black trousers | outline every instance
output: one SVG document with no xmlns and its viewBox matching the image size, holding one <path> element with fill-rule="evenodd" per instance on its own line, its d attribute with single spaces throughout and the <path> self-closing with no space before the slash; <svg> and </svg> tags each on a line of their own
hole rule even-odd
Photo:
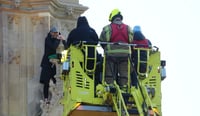
<svg viewBox="0 0 200 116">
<path fill-rule="evenodd" d="M 40 77 L 40 83 L 42 83 L 44 85 L 43 90 L 43 94 L 45 99 L 48 99 L 49 91 L 49 84 L 51 78 L 55 84 L 56 82 L 56 78 L 55 80 L 54 76 L 56 73 L 56 68 L 54 65 L 53 67 L 49 66 L 43 66 L 42 69 Z"/>
</svg>

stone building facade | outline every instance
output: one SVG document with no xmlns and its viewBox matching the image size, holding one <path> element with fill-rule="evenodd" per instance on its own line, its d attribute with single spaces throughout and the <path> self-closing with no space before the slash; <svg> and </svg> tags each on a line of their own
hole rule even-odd
<svg viewBox="0 0 200 116">
<path fill-rule="evenodd" d="M 82 13 L 88 9 L 88 8 L 80 4 L 79 5 L 79 0 L 0 0 L 0 65 L 0 116 L 37 116 L 40 109 L 39 105 L 41 104 L 39 102 L 42 97 L 42 86 L 39 82 L 40 70 L 40 63 L 43 55 L 44 49 L 44 40 L 51 27 L 54 26 L 58 27 L 62 34 L 67 37 L 69 32 L 76 26 L 76 20 Z"/>
</svg>

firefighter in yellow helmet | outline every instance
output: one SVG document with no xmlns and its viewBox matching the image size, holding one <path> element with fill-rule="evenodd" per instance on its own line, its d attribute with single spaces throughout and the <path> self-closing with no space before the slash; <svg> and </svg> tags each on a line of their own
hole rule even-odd
<svg viewBox="0 0 200 116">
<path fill-rule="evenodd" d="M 118 17 L 122 20 L 123 20 L 123 16 L 122 16 L 120 11 L 118 9 L 114 9 L 114 11 L 113 9 L 109 16 L 109 21 L 113 22 L 113 20 L 117 17 Z"/>
<path fill-rule="evenodd" d="M 128 74 L 128 56 L 130 53 L 130 46 L 114 45 L 103 45 L 102 43 L 102 46 L 106 55 L 106 60 L 107 62 L 105 76 L 107 78 L 112 78 L 113 76 L 117 77 L 118 84 L 123 85 L 126 83 Z M 111 23 L 103 27 L 103 29 L 100 36 L 100 41 L 107 42 L 111 42 L 118 43 L 116 42 L 125 43 L 132 43 L 133 39 L 133 33 L 131 27 L 126 24 L 122 23 L 123 17 L 119 9 L 115 9 L 113 10 L 112 10 L 109 16 L 109 20 Z"/>
</svg>

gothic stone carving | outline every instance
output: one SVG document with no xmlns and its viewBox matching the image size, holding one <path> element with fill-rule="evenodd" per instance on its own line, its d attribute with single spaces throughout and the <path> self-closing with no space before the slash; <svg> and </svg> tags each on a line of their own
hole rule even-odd
<svg viewBox="0 0 200 116">
<path fill-rule="evenodd" d="M 9 14 L 8 17 L 8 23 L 11 24 L 16 23 L 14 24 L 19 24 L 20 23 L 20 19 L 21 17 L 17 15 L 11 14 Z"/>
<path fill-rule="evenodd" d="M 42 24 L 44 24 L 44 19 L 45 21 L 44 17 L 36 16 L 32 16 L 31 19 L 33 25 Z"/>
</svg>

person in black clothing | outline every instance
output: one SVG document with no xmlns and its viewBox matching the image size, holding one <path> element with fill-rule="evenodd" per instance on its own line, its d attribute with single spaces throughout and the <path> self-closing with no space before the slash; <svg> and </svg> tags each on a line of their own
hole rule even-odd
<svg viewBox="0 0 200 116">
<path fill-rule="evenodd" d="M 70 32 L 68 37 L 67 40 L 67 48 L 69 48 L 71 44 L 82 41 L 92 42 L 96 43 L 100 40 L 98 40 L 98 36 L 95 30 L 89 26 L 87 19 L 85 16 L 80 16 L 77 21 L 77 27 Z"/>
<path fill-rule="evenodd" d="M 67 39 L 67 48 L 71 47 L 70 46 L 70 45 L 78 43 L 82 41 L 88 42 L 88 44 L 97 45 L 99 41 L 98 36 L 95 30 L 89 26 L 89 24 L 86 17 L 84 16 L 80 16 L 77 21 L 77 27 L 72 30 L 69 34 L 68 38 Z M 96 81 L 94 82 L 98 83 L 100 82 L 99 78 L 101 67 L 102 66 L 98 65 L 97 64 L 95 73 Z M 94 55 L 94 49 L 89 47 L 88 52 L 89 57 L 93 57 Z M 93 67 L 93 63 L 95 62 L 91 61 L 92 62 L 88 61 L 88 66 L 87 64 L 88 69 L 92 69 Z M 97 51 L 97 62 L 100 62 L 102 58 L 100 54 Z"/>
<path fill-rule="evenodd" d="M 43 93 L 45 102 L 46 102 L 50 99 L 48 99 L 49 95 L 49 85 L 50 79 L 52 79 L 54 84 L 56 84 L 56 80 L 54 76 L 56 73 L 56 66 L 54 65 L 50 62 L 48 57 L 51 55 L 52 55 L 56 54 L 56 50 L 58 46 L 60 43 L 61 40 L 65 47 L 66 45 L 66 43 L 63 36 L 61 35 L 55 27 L 53 27 L 47 35 L 47 37 L 45 39 L 45 46 L 44 53 L 41 63 L 41 65 L 40 65 L 42 69 L 41 71 L 40 80 L 40 84 L 41 82 L 44 86 L 43 89 Z"/>
</svg>

